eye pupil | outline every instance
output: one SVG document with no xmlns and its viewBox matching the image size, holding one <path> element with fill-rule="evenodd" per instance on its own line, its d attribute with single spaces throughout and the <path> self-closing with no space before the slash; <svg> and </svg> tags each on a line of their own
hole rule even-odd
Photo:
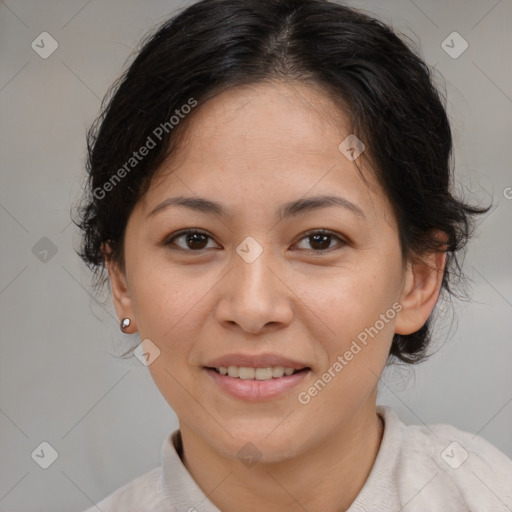
<svg viewBox="0 0 512 512">
<path fill-rule="evenodd" d="M 330 239 L 331 235 L 329 234 L 319 234 L 311 235 L 310 239 L 311 238 L 315 240 L 315 242 L 311 243 L 311 247 L 318 249 L 323 250 L 329 247 L 330 243 Z M 315 243 L 319 243 L 321 247 L 315 247 Z M 325 245 L 326 240 L 327 244 Z"/>
<path fill-rule="evenodd" d="M 187 244 L 191 244 L 191 248 L 202 249 L 205 241 L 206 239 L 206 235 L 199 233 L 190 233 L 186 236 L 186 240 Z M 202 237 L 203 238 L 202 243 L 198 241 L 198 237 Z"/>
</svg>

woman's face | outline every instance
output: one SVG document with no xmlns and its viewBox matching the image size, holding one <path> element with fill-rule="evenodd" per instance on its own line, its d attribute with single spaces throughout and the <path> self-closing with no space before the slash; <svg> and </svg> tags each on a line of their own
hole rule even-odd
<svg viewBox="0 0 512 512">
<path fill-rule="evenodd" d="M 120 316 L 129 316 L 150 353 L 161 353 L 148 366 L 154 381 L 184 426 L 217 451 L 232 458 L 250 440 L 268 461 L 286 459 L 316 445 L 347 426 L 362 411 L 374 407 L 377 382 L 387 358 L 400 313 L 404 277 L 396 221 L 384 193 L 377 186 L 367 187 L 355 165 L 363 166 L 362 157 L 352 161 L 337 147 L 350 134 L 329 98 L 310 86 L 277 82 L 231 89 L 196 108 L 178 154 L 161 167 L 149 190 L 130 215 L 125 236 L 125 290 L 115 283 L 116 307 Z M 259 381 L 222 376 L 206 367 L 230 365 L 235 366 L 309 368 L 295 375 Z M 307 208 L 286 205 L 315 199 L 321 196 L 335 196 L 339 201 Z M 188 206 L 162 203 L 176 197 L 192 198 L 197 202 Z M 199 203 L 199 199 L 217 203 L 225 214 Z M 187 229 L 204 235 L 181 235 L 171 240 L 176 232 Z M 269 378 L 269 370 L 260 370 L 259 377 Z M 367 179 L 373 181 L 369 170 L 362 169 Z M 317 230 L 327 230 L 331 235 L 315 234 Z"/>
</svg>

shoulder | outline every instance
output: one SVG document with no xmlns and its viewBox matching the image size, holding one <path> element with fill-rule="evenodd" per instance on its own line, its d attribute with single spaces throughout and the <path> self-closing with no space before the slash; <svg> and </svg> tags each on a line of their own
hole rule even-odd
<svg viewBox="0 0 512 512">
<path fill-rule="evenodd" d="M 149 507 L 157 507 L 166 497 L 165 492 L 162 486 L 161 467 L 159 466 L 127 483 L 103 499 L 95 505 L 83 512 L 97 512 L 99 508 L 103 512 L 112 512 L 120 510 L 124 512 L 146 510 L 153 510 Z"/>
<path fill-rule="evenodd" d="M 404 499 L 413 499 L 418 507 L 426 506 L 428 510 L 441 510 L 447 506 L 467 507 L 457 509 L 475 512 L 508 510 L 512 509 L 512 460 L 483 438 L 447 424 L 419 425 L 405 425 L 391 408 L 383 407 L 384 417 L 392 431 L 391 444 L 395 444 L 395 456 L 393 468 L 393 476 L 399 491 Z"/>
</svg>

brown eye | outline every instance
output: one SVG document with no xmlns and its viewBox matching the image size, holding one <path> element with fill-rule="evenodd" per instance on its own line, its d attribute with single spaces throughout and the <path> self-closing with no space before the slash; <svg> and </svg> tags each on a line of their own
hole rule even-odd
<svg viewBox="0 0 512 512">
<path fill-rule="evenodd" d="M 172 249 L 181 250 L 191 252 L 199 252 L 207 249 L 208 240 L 213 238 L 209 235 L 201 231 L 193 230 L 184 230 L 171 236 L 164 241 L 163 245 L 168 246 Z M 327 251 L 336 247 L 331 245 L 334 240 L 339 240 L 338 246 L 344 246 L 347 242 L 332 232 L 324 230 L 317 230 L 308 233 L 301 239 L 300 244 L 303 240 L 307 240 L 309 247 L 301 248 L 307 251 L 319 253 Z M 175 242 L 181 240 L 180 244 Z"/>
<path fill-rule="evenodd" d="M 183 250 L 193 252 L 198 252 L 202 250 L 206 249 L 207 241 L 212 238 L 207 234 L 199 231 L 193 230 L 186 230 L 178 233 L 167 239 L 163 244 L 167 246 L 176 245 L 178 248 L 178 250 Z M 181 239 L 182 240 L 181 245 L 174 242 Z"/>
<path fill-rule="evenodd" d="M 340 244 L 337 245 L 344 245 L 345 241 L 338 236 L 333 233 L 329 231 L 321 230 L 311 232 L 307 233 L 300 241 L 307 240 L 311 249 L 308 248 L 304 249 L 313 252 L 319 252 L 326 251 L 332 249 L 331 242 L 335 239 L 339 240 Z"/>
</svg>

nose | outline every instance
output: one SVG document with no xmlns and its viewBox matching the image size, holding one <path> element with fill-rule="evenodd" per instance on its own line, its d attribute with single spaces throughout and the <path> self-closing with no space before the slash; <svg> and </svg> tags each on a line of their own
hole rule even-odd
<svg viewBox="0 0 512 512">
<path fill-rule="evenodd" d="M 221 295 L 216 311 L 216 319 L 225 326 L 237 326 L 244 331 L 252 334 L 256 334 L 269 329 L 280 329 L 290 324 L 293 316 L 293 293 L 283 276 L 279 275 L 278 266 L 267 256 L 270 251 L 264 251 L 256 260 L 249 263 L 235 253 L 231 270 L 222 281 L 221 290 Z"/>
</svg>

